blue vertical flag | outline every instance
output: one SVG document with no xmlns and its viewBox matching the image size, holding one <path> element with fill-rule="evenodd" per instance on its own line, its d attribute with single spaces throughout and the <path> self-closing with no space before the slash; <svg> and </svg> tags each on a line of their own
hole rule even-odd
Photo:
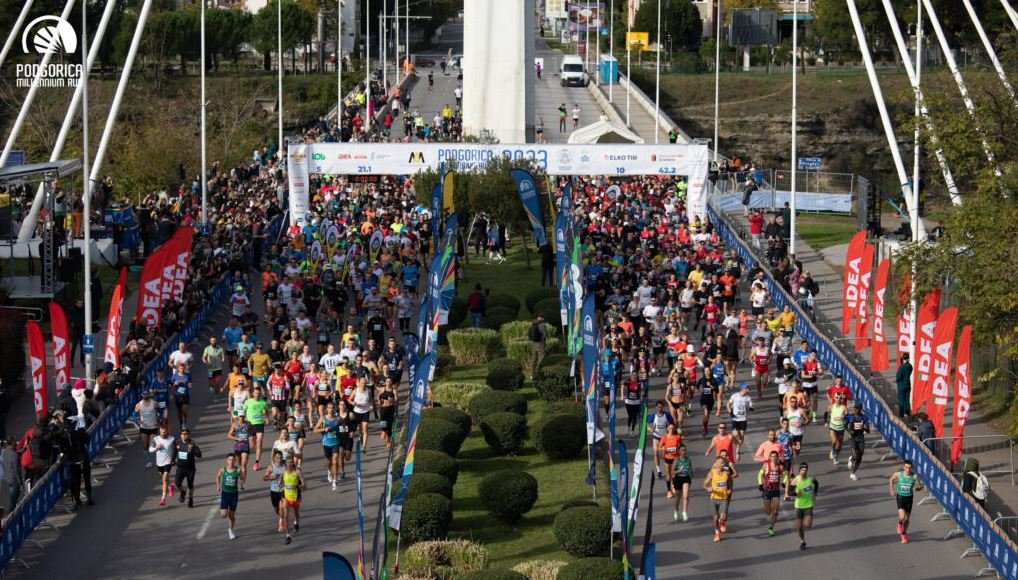
<svg viewBox="0 0 1018 580">
<path fill-rule="evenodd" d="M 540 204 L 536 181 L 529 171 L 513 168 L 510 172 L 512 177 L 516 184 L 518 193 L 531 226 L 538 246 L 543 246 L 546 242 L 545 224 Z"/>
<path fill-rule="evenodd" d="M 574 232 L 571 238 L 571 257 L 569 261 L 570 269 L 568 275 L 570 288 L 569 293 L 571 299 L 568 308 L 569 320 L 567 338 L 567 353 L 571 356 L 576 357 L 580 355 L 583 345 L 581 323 L 581 313 L 584 301 L 585 288 L 583 276 L 583 269 L 580 238 Z"/>
<path fill-rule="evenodd" d="M 358 556 L 357 567 L 356 571 L 358 580 L 364 580 L 368 577 L 365 572 L 364 527 L 362 481 L 361 458 L 361 443 L 358 439 L 356 443 L 355 476 L 356 480 L 356 494 L 358 514 L 359 547 Z"/>
<path fill-rule="evenodd" d="M 618 484 L 616 493 L 621 496 L 624 495 L 629 486 L 627 449 L 625 443 L 622 439 L 616 439 L 617 453 L 616 461 L 618 466 L 619 474 Z M 627 563 L 629 550 L 628 541 L 628 536 L 626 527 L 627 523 L 627 503 L 623 500 L 620 505 L 621 517 L 621 536 L 623 561 Z"/>
<path fill-rule="evenodd" d="M 610 493 L 612 516 L 612 533 L 622 533 L 621 515 L 619 503 L 618 476 L 618 466 L 615 462 L 614 452 L 616 428 L 616 404 L 617 390 L 616 383 L 613 379 L 610 383 L 608 418 L 608 463 L 610 483 Z M 599 339 L 598 344 L 602 344 Z"/>
<path fill-rule="evenodd" d="M 569 286 L 567 276 L 570 269 L 568 262 L 568 255 L 566 249 L 566 242 L 568 234 L 567 225 L 567 218 L 565 212 L 560 212 L 556 218 L 554 230 L 556 259 L 556 272 L 559 289 L 561 320 L 561 325 L 564 329 L 568 323 L 567 313 L 568 293 Z"/>
<path fill-rule="evenodd" d="M 654 488 L 655 479 L 651 477 L 647 511 L 647 521 L 645 530 L 643 552 L 642 550 L 641 571 L 640 576 L 646 580 L 654 580 L 656 577 L 656 546 L 653 540 L 653 534 L 652 523 Z"/>
<path fill-rule="evenodd" d="M 407 438 L 405 446 L 403 473 L 401 479 L 401 489 L 393 502 L 390 514 L 390 527 L 398 532 L 400 528 L 402 509 L 411 481 L 414 468 L 417 430 L 423 409 L 426 404 L 428 383 L 435 361 L 435 352 L 430 352 L 421 358 L 413 372 L 414 381 L 411 387 L 408 417 L 407 422 Z"/>
<path fill-rule="evenodd" d="M 444 174 L 444 164 L 439 170 L 439 180 L 432 189 L 431 206 L 432 247 L 437 254 L 437 249 L 440 242 L 439 238 L 441 226 L 441 219 L 443 207 L 443 194 L 442 177 Z"/>
<path fill-rule="evenodd" d="M 583 377 L 583 388 L 586 411 L 587 432 L 590 470 L 588 474 L 588 484 L 593 485 L 595 478 L 594 446 L 600 438 L 600 433 L 597 429 L 598 411 L 597 406 L 598 370 L 598 350 L 596 340 L 594 296 L 588 293 L 583 302 L 581 318 Z"/>
<path fill-rule="evenodd" d="M 453 248 L 454 253 L 456 246 L 456 235 L 458 224 L 458 218 L 457 213 L 453 212 L 446 220 L 443 232 L 443 239 L 442 243 Z"/>
</svg>

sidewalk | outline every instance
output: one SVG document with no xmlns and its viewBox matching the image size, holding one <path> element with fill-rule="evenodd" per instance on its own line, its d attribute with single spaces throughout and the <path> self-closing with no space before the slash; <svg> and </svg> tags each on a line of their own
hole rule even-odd
<svg viewBox="0 0 1018 580">
<path fill-rule="evenodd" d="M 838 246 L 818 251 L 810 246 L 800 237 L 796 237 L 797 258 L 802 262 L 804 270 L 810 272 L 821 288 L 821 296 L 817 299 L 816 312 L 817 326 L 836 342 L 858 368 L 868 370 L 870 357 L 868 350 L 855 354 L 853 340 L 841 336 L 841 297 L 842 279 L 832 263 L 844 262 L 844 249 Z M 1005 473 L 986 474 L 991 484 L 991 493 L 987 503 L 987 512 L 992 515 L 1013 516 L 1018 505 L 1018 488 L 1011 483 L 1013 474 Z M 895 383 L 897 340 L 896 325 L 889 318 L 885 323 L 891 366 L 889 370 L 871 375 L 870 383 L 893 409 L 897 409 L 897 396 Z M 981 470 L 1009 472 L 1012 468 L 1010 449 L 1003 445 L 987 445 L 975 442 L 985 440 L 967 440 L 961 462 L 972 455 L 979 460 Z M 966 437 L 1003 436 L 988 420 L 982 409 L 974 407 L 967 420 L 965 432 Z M 726 217 L 748 238 L 748 221 L 740 214 L 727 213 Z M 945 419 L 945 436 L 950 434 L 950 409 L 950 404 Z"/>
</svg>

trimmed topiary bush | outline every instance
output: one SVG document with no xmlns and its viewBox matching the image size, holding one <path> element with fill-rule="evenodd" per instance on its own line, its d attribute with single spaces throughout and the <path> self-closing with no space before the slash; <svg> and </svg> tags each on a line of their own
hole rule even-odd
<svg viewBox="0 0 1018 580">
<path fill-rule="evenodd" d="M 415 451 L 414 476 L 420 473 L 433 473 L 445 477 L 453 486 L 456 482 L 458 477 L 458 465 L 455 459 L 447 454 L 437 451 L 419 449 Z M 401 478 L 405 459 L 403 456 L 393 461 L 393 479 Z M 411 478 L 411 489 L 414 487 Z"/>
<path fill-rule="evenodd" d="M 479 383 L 457 382 L 451 382 L 447 383 L 440 383 L 431 385 L 433 400 L 445 407 L 451 406 L 461 409 L 468 409 L 471 400 L 479 393 L 490 390 L 487 386 Z"/>
<path fill-rule="evenodd" d="M 451 371 L 454 361 L 453 357 L 447 353 L 440 352 L 436 355 L 435 370 L 435 376 L 438 377 L 447 376 Z"/>
<path fill-rule="evenodd" d="M 483 546 L 461 539 L 457 540 L 429 541 L 419 542 L 410 547 L 401 561 L 401 579 L 404 572 L 429 574 L 433 577 L 450 577 L 461 574 L 482 570 L 488 561 L 488 552 Z"/>
<path fill-rule="evenodd" d="M 504 307 L 493 307 L 486 310 L 481 322 L 481 327 L 497 331 L 505 324 L 513 321 L 517 319 L 517 314 L 513 311 Z"/>
<path fill-rule="evenodd" d="M 465 300 L 457 296 L 455 296 L 452 301 L 449 312 L 448 321 L 448 328 L 458 328 L 467 317 L 467 306 Z"/>
<path fill-rule="evenodd" d="M 452 516 L 452 504 L 449 499 L 436 493 L 423 493 L 418 495 L 407 497 L 402 514 L 400 533 L 402 541 L 412 544 L 421 541 L 445 539 Z"/>
<path fill-rule="evenodd" d="M 488 390 L 480 393 L 471 400 L 468 411 L 475 422 L 479 422 L 484 417 L 493 413 L 506 412 L 511 412 L 526 416 L 527 408 L 526 398 L 517 393 L 501 391 Z"/>
<path fill-rule="evenodd" d="M 607 557 L 588 557 L 571 562 L 559 569 L 556 580 L 617 580 L 626 576 L 622 560 L 614 560 Z"/>
<path fill-rule="evenodd" d="M 512 570 L 506 569 L 489 569 L 485 570 L 481 570 L 457 576 L 455 580 L 528 580 L 526 576 Z"/>
<path fill-rule="evenodd" d="M 555 460 L 570 459 L 576 457 L 586 445 L 586 422 L 583 417 L 573 414 L 559 414 L 545 417 L 535 427 L 532 433 L 532 438 L 536 447 L 549 459 Z"/>
<path fill-rule="evenodd" d="M 601 505 L 596 502 L 589 499 L 574 499 L 572 500 L 568 500 L 562 503 L 559 512 L 564 511 L 571 508 L 578 507 L 598 507 Z"/>
<path fill-rule="evenodd" d="M 574 415 L 585 420 L 586 416 L 586 409 L 583 403 L 567 400 L 555 401 L 547 403 L 542 413 L 542 417 L 549 417 L 554 415 L 563 414 Z"/>
<path fill-rule="evenodd" d="M 534 308 L 531 312 L 534 318 L 541 313 L 544 317 L 545 321 L 548 326 L 560 326 L 561 320 L 561 310 L 559 300 L 557 296 L 551 298 L 547 298 L 535 304 Z"/>
<path fill-rule="evenodd" d="M 445 420 L 455 425 L 459 428 L 462 439 L 465 439 L 469 434 L 472 427 L 472 420 L 467 413 L 459 409 L 444 406 L 442 407 L 434 407 L 425 409 L 422 417 L 428 417 Z"/>
<path fill-rule="evenodd" d="M 435 473 L 419 472 L 415 467 L 415 472 L 411 479 L 411 484 L 407 494 L 409 496 L 424 493 L 436 493 L 445 497 L 451 500 L 453 496 L 453 487 L 451 482 L 443 476 Z M 401 479 L 394 479 L 392 495 L 395 496 L 400 491 L 402 483 Z"/>
<path fill-rule="evenodd" d="M 550 366 L 560 365 L 571 366 L 572 364 L 573 358 L 566 354 L 546 354 L 546 356 L 542 359 L 540 367 L 542 368 Z"/>
<path fill-rule="evenodd" d="M 492 516 L 510 523 L 517 523 L 525 513 L 529 512 L 538 499 L 538 482 L 532 475 L 526 472 L 515 470 L 503 470 L 488 474 L 479 482 L 478 491 L 481 502 Z"/>
<path fill-rule="evenodd" d="M 535 315 L 535 307 L 537 303 L 543 300 L 551 298 L 558 300 L 559 294 L 558 288 L 539 288 L 530 291 L 525 295 L 524 300 L 529 312 L 533 315 Z"/>
<path fill-rule="evenodd" d="M 567 564 L 563 561 L 532 560 L 532 561 L 520 563 L 512 569 L 522 574 L 530 580 L 556 580 L 557 576 L 559 570 Z"/>
<path fill-rule="evenodd" d="M 525 378 L 522 368 L 519 362 L 505 358 L 493 359 L 488 364 L 488 373 L 486 378 L 486 382 L 488 386 L 495 390 L 501 390 L 514 391 L 523 386 Z"/>
<path fill-rule="evenodd" d="M 486 442 L 493 451 L 499 455 L 515 454 L 522 448 L 528 432 L 526 418 L 522 415 L 512 412 L 495 412 L 480 418 L 480 427 Z"/>
<path fill-rule="evenodd" d="M 554 533 L 558 546 L 569 554 L 579 558 L 593 557 L 602 554 L 608 553 L 611 540 L 611 515 L 610 508 L 604 507 L 575 507 L 560 512 L 554 519 Z"/>
<path fill-rule="evenodd" d="M 498 333 L 490 329 L 483 329 L 468 328 L 453 330 L 447 333 L 451 353 L 458 365 L 473 365 L 484 364 L 495 357 L 502 350 L 502 344 Z"/>
<path fill-rule="evenodd" d="M 517 339 L 527 339 L 529 330 L 532 320 L 518 320 L 505 324 L 499 330 L 504 344 Z M 558 318 L 553 321 L 546 321 L 545 327 L 549 337 L 558 337 L 559 333 Z"/>
<path fill-rule="evenodd" d="M 449 421 L 433 416 L 429 413 L 423 413 L 417 432 L 417 450 L 433 450 L 442 452 L 452 457 L 457 456 L 464 439 L 461 428 L 457 425 Z"/>
<path fill-rule="evenodd" d="M 538 393 L 543 399 L 551 401 L 572 398 L 576 390 L 573 377 L 570 377 L 571 365 L 552 365 L 539 368 L 534 375 L 533 384 Z"/>
<path fill-rule="evenodd" d="M 521 306 L 519 299 L 509 294 L 493 294 L 489 296 L 488 295 L 486 304 L 488 308 L 504 308 L 512 312 L 512 313 L 515 318 L 518 314 Z"/>
</svg>

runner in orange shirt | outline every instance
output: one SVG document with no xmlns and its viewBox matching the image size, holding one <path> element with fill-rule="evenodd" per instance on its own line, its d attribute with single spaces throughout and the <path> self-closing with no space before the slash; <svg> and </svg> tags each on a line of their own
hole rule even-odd
<svg viewBox="0 0 1018 580">
<path fill-rule="evenodd" d="M 669 423 L 666 428 L 666 433 L 658 443 L 657 450 L 665 464 L 665 475 L 668 488 L 667 495 L 668 499 L 673 497 L 673 487 L 674 465 L 675 460 L 678 455 L 679 448 L 682 443 L 682 437 L 679 433 L 674 423 Z"/>
</svg>

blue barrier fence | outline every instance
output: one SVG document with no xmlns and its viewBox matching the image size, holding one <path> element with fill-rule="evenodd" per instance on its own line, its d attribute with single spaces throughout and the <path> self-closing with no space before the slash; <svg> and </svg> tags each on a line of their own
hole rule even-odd
<svg viewBox="0 0 1018 580">
<path fill-rule="evenodd" d="M 911 460 L 917 472 L 931 493 L 963 532 L 970 538 L 992 567 L 1004 578 L 1018 578 L 1018 547 L 977 503 L 970 495 L 962 491 L 960 484 L 906 424 L 902 422 L 857 368 L 847 362 L 848 358 L 814 324 L 793 298 L 775 280 L 766 267 L 764 281 L 768 292 L 779 309 L 788 305 L 798 318 L 795 327 L 796 332 L 816 350 L 820 363 L 833 374 L 842 376 L 856 401 L 860 403 L 897 457 Z M 737 252 L 748 269 L 759 261 L 746 242 L 740 238 L 731 224 L 718 214 L 714 207 L 708 206 L 708 214 L 723 241 Z"/>
</svg>

